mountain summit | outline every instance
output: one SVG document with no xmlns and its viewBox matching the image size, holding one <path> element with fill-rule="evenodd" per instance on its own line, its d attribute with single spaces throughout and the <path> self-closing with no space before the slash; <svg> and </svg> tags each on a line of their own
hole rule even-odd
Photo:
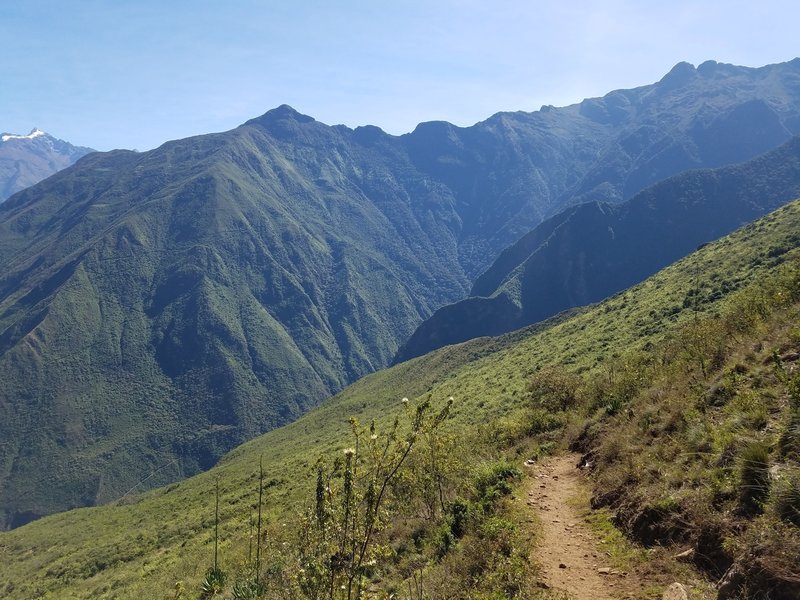
<svg viewBox="0 0 800 600">
<path fill-rule="evenodd" d="M 37 137 L 43 136 L 47 136 L 47 133 L 34 127 L 28 135 L 20 135 L 16 134 L 4 133 L 0 135 L 0 142 L 6 142 L 11 140 L 22 139 L 33 139 Z"/>
<path fill-rule="evenodd" d="M 30 186 L 71 165 L 84 155 L 95 151 L 90 148 L 73 146 L 72 144 L 56 138 L 35 127 L 28 135 L 6 133 L 0 134 L 0 203 L 15 193 Z"/>
</svg>

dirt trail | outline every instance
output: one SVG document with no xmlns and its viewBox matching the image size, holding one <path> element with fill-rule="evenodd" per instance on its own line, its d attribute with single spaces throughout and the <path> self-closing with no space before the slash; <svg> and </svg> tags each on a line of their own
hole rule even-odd
<svg viewBox="0 0 800 600">
<path fill-rule="evenodd" d="M 542 579 L 553 591 L 566 592 L 568 598 L 575 600 L 609 600 L 627 597 L 628 586 L 624 574 L 611 569 L 606 555 L 597 548 L 595 537 L 571 501 L 577 496 L 585 484 L 576 466 L 579 456 L 572 453 L 552 458 L 534 467 L 535 478 L 528 494 L 528 504 L 536 509 L 542 525 L 543 535 L 534 557 L 541 567 Z M 600 569 L 609 571 L 602 575 Z"/>
</svg>

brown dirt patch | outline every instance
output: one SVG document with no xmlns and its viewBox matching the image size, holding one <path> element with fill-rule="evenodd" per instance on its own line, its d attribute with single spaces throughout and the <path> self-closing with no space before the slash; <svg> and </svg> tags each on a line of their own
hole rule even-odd
<svg viewBox="0 0 800 600">
<path fill-rule="evenodd" d="M 533 558 L 539 564 L 542 582 L 553 591 L 574 600 L 607 600 L 635 597 L 626 573 L 613 569 L 609 563 L 607 555 L 598 549 L 597 539 L 573 503 L 585 485 L 582 475 L 576 465 L 579 459 L 578 454 L 567 454 L 551 458 L 534 467 L 533 482 L 528 492 L 528 504 L 536 509 L 541 525 L 542 535 Z"/>
</svg>

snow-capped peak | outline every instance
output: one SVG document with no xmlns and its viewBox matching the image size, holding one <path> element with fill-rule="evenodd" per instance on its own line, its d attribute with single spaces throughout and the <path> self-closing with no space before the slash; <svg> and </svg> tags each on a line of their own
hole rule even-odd
<svg viewBox="0 0 800 600">
<path fill-rule="evenodd" d="M 5 133 L 0 136 L 0 141 L 6 142 L 12 139 L 33 139 L 42 136 L 47 135 L 45 132 L 35 127 L 34 127 L 28 135 L 24 135 L 12 134 Z"/>
</svg>

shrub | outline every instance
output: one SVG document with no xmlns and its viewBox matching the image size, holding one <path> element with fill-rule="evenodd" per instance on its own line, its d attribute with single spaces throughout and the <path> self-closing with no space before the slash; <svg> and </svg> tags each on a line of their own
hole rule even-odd
<svg viewBox="0 0 800 600">
<path fill-rule="evenodd" d="M 482 524 L 480 532 L 482 538 L 490 542 L 496 552 L 505 557 L 509 557 L 513 550 L 513 535 L 516 531 L 516 527 L 514 523 L 507 519 L 499 516 L 493 516 L 488 519 Z"/>
<path fill-rule="evenodd" d="M 511 489 L 510 480 L 518 479 L 521 475 L 520 470 L 511 463 L 505 460 L 500 460 L 483 468 L 478 472 L 475 483 L 477 503 L 483 508 L 484 512 L 490 512 L 498 499 L 510 493 Z"/>
<path fill-rule="evenodd" d="M 528 424 L 527 431 L 529 435 L 533 435 L 553 431 L 559 429 L 564 425 L 565 421 L 563 414 L 554 414 L 546 410 L 538 409 L 532 409 L 528 415 Z"/>
<path fill-rule="evenodd" d="M 528 388 L 532 406 L 536 409 L 543 409 L 550 412 L 566 411 L 577 403 L 578 393 L 582 383 L 580 377 L 557 367 L 547 367 L 536 373 L 531 379 Z"/>
<path fill-rule="evenodd" d="M 440 559 L 446 555 L 455 544 L 457 540 L 463 537 L 466 532 L 469 516 L 469 507 L 467 503 L 462 500 L 458 499 L 450 504 L 448 508 L 448 515 L 444 522 L 439 528 L 435 541 L 435 549 L 437 558 Z"/>
<path fill-rule="evenodd" d="M 740 507 L 744 514 L 751 515 L 760 513 L 763 509 L 763 504 L 769 493 L 770 480 L 769 475 L 769 449 L 763 442 L 754 442 L 744 447 L 740 455 L 740 486 L 739 495 Z"/>
<path fill-rule="evenodd" d="M 795 410 L 800 411 L 800 374 L 796 374 L 788 380 L 787 387 L 790 399 L 791 407 Z"/>
<path fill-rule="evenodd" d="M 448 519 L 451 532 L 456 539 L 461 538 L 466 532 L 467 521 L 469 516 L 469 507 L 464 501 L 457 499 L 450 504 L 449 509 L 449 519 Z"/>
<path fill-rule="evenodd" d="M 777 516 L 784 521 L 800 527 L 800 472 L 795 472 L 777 482 L 774 494 L 774 506 Z"/>
<path fill-rule="evenodd" d="M 718 319 L 712 318 L 700 318 L 686 323 L 677 330 L 672 341 L 676 354 L 681 357 L 687 366 L 695 368 L 705 377 L 722 366 L 726 357 L 726 341 L 729 337 L 726 328 L 726 323 Z M 746 329 L 749 325 L 741 327 Z"/>
<path fill-rule="evenodd" d="M 387 547 L 377 542 L 378 535 L 391 519 L 391 499 L 396 481 L 408 476 L 406 460 L 426 433 L 433 433 L 447 417 L 452 403 L 451 398 L 438 414 L 429 415 L 430 399 L 420 403 L 410 414 L 410 423 L 405 427 L 398 416 L 387 432 L 379 434 L 374 422 L 367 428 L 361 426 L 355 418 L 350 419 L 354 445 L 335 457 L 332 466 L 325 468 L 323 459 L 317 472 L 317 490 L 313 507 L 307 509 L 298 531 L 297 556 L 298 586 L 307 597 L 316 598 L 327 596 L 327 590 L 343 590 L 342 595 L 348 598 L 362 597 L 362 587 L 378 563 L 384 561 L 391 554 Z"/>
<path fill-rule="evenodd" d="M 782 457 L 787 459 L 792 458 L 796 460 L 800 460 L 800 410 L 794 409 L 790 411 L 786 426 L 781 435 L 778 444 L 780 453 Z"/>
</svg>

